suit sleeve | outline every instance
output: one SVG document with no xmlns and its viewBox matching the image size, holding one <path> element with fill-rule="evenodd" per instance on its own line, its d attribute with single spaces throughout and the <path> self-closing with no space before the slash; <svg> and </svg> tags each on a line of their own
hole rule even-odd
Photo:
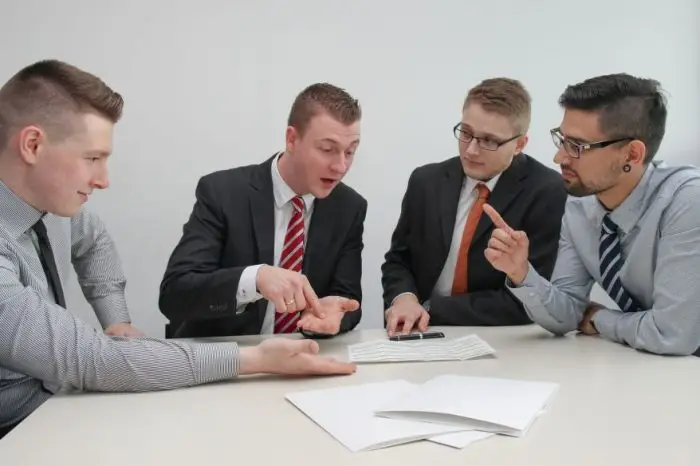
<svg viewBox="0 0 700 466">
<path fill-rule="evenodd" d="M 507 287 L 505 277 L 502 287 L 498 289 L 480 291 L 454 297 L 437 297 L 432 300 L 430 308 L 430 325 L 481 326 L 523 325 L 532 322 L 520 300 L 513 296 Z M 567 197 L 566 189 L 562 183 L 551 183 L 534 199 L 533 204 L 523 223 L 523 229 L 529 237 L 531 264 L 538 273 L 547 279 L 551 277 L 557 257 L 561 224 Z"/>
<path fill-rule="evenodd" d="M 162 313 L 171 321 L 198 320 L 223 317 L 233 315 L 237 307 L 236 293 L 241 275 L 245 267 L 220 268 L 220 262 L 227 232 L 227 228 L 223 213 L 216 201 L 214 189 L 205 177 L 199 180 L 195 193 L 196 201 L 189 219 L 183 229 L 183 235 L 172 253 L 160 287 L 159 306 Z"/>
<path fill-rule="evenodd" d="M 362 205 L 357 214 L 339 257 L 334 276 L 329 289 L 329 295 L 335 295 L 355 299 L 361 303 L 362 297 L 361 279 L 362 275 L 362 253 L 364 246 L 363 240 L 364 224 L 367 208 L 367 203 L 363 198 Z M 361 320 L 362 312 L 361 307 L 353 312 L 346 313 L 342 320 L 339 333 L 344 333 L 354 329 Z"/>
<path fill-rule="evenodd" d="M 411 266 L 410 238 L 411 234 L 410 219 L 410 213 L 416 209 L 415 200 L 417 187 L 416 182 L 416 172 L 414 171 L 409 178 L 408 185 L 402 201 L 400 216 L 391 238 L 390 248 L 385 255 L 385 261 L 381 267 L 384 309 L 388 309 L 395 298 L 399 295 L 405 293 L 412 293 L 418 296 L 418 292 Z"/>
</svg>

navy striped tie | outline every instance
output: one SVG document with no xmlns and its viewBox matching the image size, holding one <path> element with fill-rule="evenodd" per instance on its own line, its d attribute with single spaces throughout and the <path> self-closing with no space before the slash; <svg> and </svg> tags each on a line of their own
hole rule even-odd
<svg viewBox="0 0 700 466">
<path fill-rule="evenodd" d="M 619 238 L 617 232 L 617 226 L 610 218 L 610 214 L 606 214 L 603 219 L 599 247 L 600 269 L 602 283 L 602 287 L 624 312 L 636 312 L 642 310 L 635 300 L 623 287 L 620 277 L 620 273 L 623 263 L 622 253 Z"/>
</svg>

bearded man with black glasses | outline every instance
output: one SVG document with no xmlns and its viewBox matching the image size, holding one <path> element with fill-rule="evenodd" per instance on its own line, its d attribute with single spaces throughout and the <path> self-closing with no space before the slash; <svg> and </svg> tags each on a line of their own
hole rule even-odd
<svg viewBox="0 0 700 466">
<path fill-rule="evenodd" d="M 561 126 L 551 131 L 557 151 L 554 161 L 559 164 L 571 199 L 564 214 L 558 258 L 551 280 L 539 273 L 532 265 L 532 248 L 529 235 L 499 216 L 498 209 L 484 208 L 497 227 L 492 233 L 486 255 L 492 266 L 508 275 L 508 289 L 523 302 L 530 317 L 540 325 L 558 336 L 578 329 L 584 335 L 595 335 L 650 353 L 673 355 L 700 355 L 700 178 L 700 170 L 690 166 L 671 167 L 654 160 L 664 136 L 667 114 L 666 101 L 657 81 L 620 74 L 595 77 L 567 88 L 558 101 L 565 111 Z M 609 308 L 589 300 L 593 283 L 599 284 L 617 305 Z"/>
</svg>

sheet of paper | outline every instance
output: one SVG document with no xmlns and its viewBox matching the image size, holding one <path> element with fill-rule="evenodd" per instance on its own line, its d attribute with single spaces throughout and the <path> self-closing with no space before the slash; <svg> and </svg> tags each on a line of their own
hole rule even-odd
<svg viewBox="0 0 700 466">
<path fill-rule="evenodd" d="M 475 442 L 486 439 L 496 435 L 492 433 L 479 431 L 466 431 L 462 432 L 458 432 L 440 435 L 426 439 L 429 441 L 459 449 L 462 449 Z"/>
<path fill-rule="evenodd" d="M 477 335 L 473 334 L 453 339 L 438 339 L 403 341 L 391 341 L 387 339 L 382 339 L 360 343 L 348 346 L 349 358 L 352 362 L 359 363 L 415 362 L 432 361 L 467 360 L 492 354 L 496 351 Z"/>
<path fill-rule="evenodd" d="M 558 384 L 553 383 L 451 375 L 442 375 L 407 390 L 402 396 L 387 402 L 376 414 L 394 419 L 410 420 L 460 425 L 469 429 L 515 436 L 525 435 L 534 421 L 546 407 L 558 388 Z"/>
<path fill-rule="evenodd" d="M 374 411 L 394 399 L 401 396 L 412 389 L 415 385 L 403 380 L 384 382 L 291 393 L 285 397 L 318 425 L 353 452 L 376 449 L 429 438 L 437 435 L 465 430 L 459 426 L 429 423 L 407 420 L 396 420 L 375 416 Z"/>
</svg>

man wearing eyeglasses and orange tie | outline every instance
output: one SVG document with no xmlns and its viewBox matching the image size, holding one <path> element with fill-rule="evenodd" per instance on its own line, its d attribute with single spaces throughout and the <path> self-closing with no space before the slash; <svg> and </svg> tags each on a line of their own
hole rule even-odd
<svg viewBox="0 0 700 466">
<path fill-rule="evenodd" d="M 567 88 L 558 101 L 565 111 L 561 126 L 551 131 L 557 150 L 554 161 L 560 165 L 568 191 L 573 197 L 567 205 L 563 221 L 558 258 L 551 281 L 533 268 L 531 236 L 499 215 L 497 206 L 484 208 L 498 228 L 493 231 L 486 255 L 493 266 L 507 275 L 509 288 L 525 305 L 530 317 L 544 328 L 559 336 L 577 329 L 585 335 L 595 335 L 651 353 L 678 355 L 700 355 L 700 205 L 700 170 L 694 167 L 670 167 L 653 160 L 663 139 L 667 114 L 666 103 L 658 82 L 621 73 L 592 78 Z M 589 300 L 593 283 L 598 283 L 617 305 L 610 308 Z"/>
<path fill-rule="evenodd" d="M 462 108 L 462 119 L 453 129 L 460 155 L 441 162 L 427 164 L 414 170 L 409 179 L 400 214 L 382 270 L 386 327 L 389 335 L 409 333 L 413 330 L 424 331 L 430 325 L 488 326 L 532 323 L 520 302 L 505 287 L 505 274 L 491 266 L 484 255 L 493 225 L 488 216 L 481 214 L 485 201 L 499 210 L 507 221 L 525 231 L 531 239 L 533 267 L 544 277 L 550 277 L 556 258 L 561 221 L 566 200 L 566 191 L 560 175 L 524 153 L 531 114 L 531 98 L 520 82 L 507 78 L 491 78 L 483 81 L 469 91 Z"/>
</svg>

